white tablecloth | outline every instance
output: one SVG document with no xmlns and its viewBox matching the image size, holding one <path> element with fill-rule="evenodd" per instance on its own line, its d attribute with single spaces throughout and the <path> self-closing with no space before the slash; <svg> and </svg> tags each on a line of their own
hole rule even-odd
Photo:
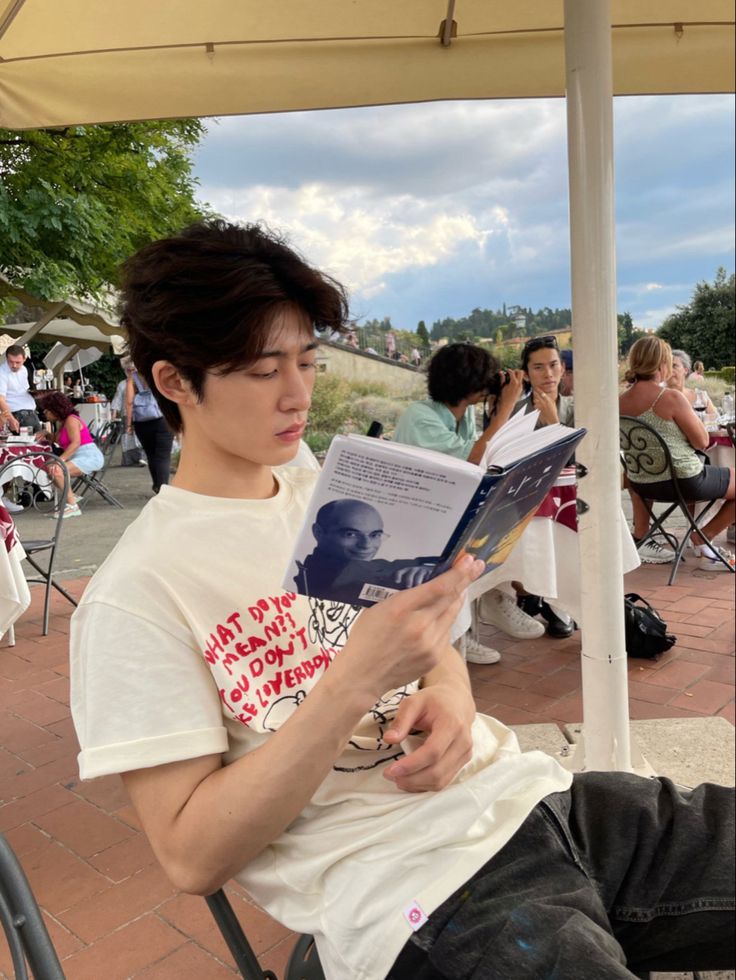
<svg viewBox="0 0 736 980">
<path fill-rule="evenodd" d="M 580 599 L 581 590 L 579 552 L 576 532 L 549 517 L 535 517 L 530 522 L 504 564 L 486 574 L 470 586 L 466 602 L 451 631 L 451 637 L 454 642 L 471 628 L 471 601 L 478 597 L 482 608 L 482 595 L 503 583 L 520 582 L 526 591 L 553 601 L 554 606 L 562 608 L 580 625 L 584 622 Z M 632 538 L 622 512 L 620 521 L 623 569 L 626 573 L 639 566 L 640 561 Z M 509 595 L 514 591 L 508 586 Z"/>
<path fill-rule="evenodd" d="M 44 448 L 32 439 L 25 440 L 15 439 L 0 446 L 0 467 L 2 467 L 2 483 L 6 484 L 17 478 L 29 483 L 34 483 L 45 491 L 49 498 L 53 492 L 53 483 L 44 463 L 54 458 L 48 447 Z M 21 458 L 14 462 L 13 456 L 20 453 Z M 36 454 L 29 451 L 35 448 L 39 450 Z"/>
<path fill-rule="evenodd" d="M 21 563 L 25 557 L 25 553 L 15 531 L 15 527 L 5 508 L 0 506 L 0 635 L 6 632 L 30 604 L 31 597 Z"/>
</svg>

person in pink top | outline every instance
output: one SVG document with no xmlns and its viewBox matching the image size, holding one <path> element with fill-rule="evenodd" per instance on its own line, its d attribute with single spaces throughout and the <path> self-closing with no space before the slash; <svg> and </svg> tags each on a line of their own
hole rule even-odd
<svg viewBox="0 0 736 980">
<path fill-rule="evenodd" d="M 102 455 L 86 425 L 76 412 L 74 404 L 67 396 L 56 390 L 46 395 L 41 402 L 41 406 L 47 420 L 53 423 L 57 428 L 56 441 L 61 449 L 59 456 L 66 464 L 70 478 L 91 473 L 102 468 L 104 460 Z M 81 511 L 70 485 L 63 513 L 63 518 L 81 516 Z M 64 480 L 61 468 L 50 463 L 48 467 L 50 475 L 59 490 L 63 490 Z M 36 435 L 37 440 L 53 444 L 54 440 L 53 436 L 45 432 L 40 432 Z"/>
</svg>

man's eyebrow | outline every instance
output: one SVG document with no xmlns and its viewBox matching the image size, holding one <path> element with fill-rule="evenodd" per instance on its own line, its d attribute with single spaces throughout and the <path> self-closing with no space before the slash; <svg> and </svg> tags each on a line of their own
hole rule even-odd
<svg viewBox="0 0 736 980">
<path fill-rule="evenodd" d="M 369 535 L 383 530 L 378 528 L 366 531 L 363 531 L 357 528 L 348 525 L 346 526 L 338 526 L 337 529 L 338 533 L 352 532 L 365 535 Z"/>
<path fill-rule="evenodd" d="M 287 356 L 287 352 L 276 349 L 274 350 L 265 350 L 259 355 L 258 359 L 275 358 Z M 320 344 L 316 341 L 313 341 L 301 348 L 298 353 L 299 355 L 309 352 L 318 348 Z"/>
</svg>

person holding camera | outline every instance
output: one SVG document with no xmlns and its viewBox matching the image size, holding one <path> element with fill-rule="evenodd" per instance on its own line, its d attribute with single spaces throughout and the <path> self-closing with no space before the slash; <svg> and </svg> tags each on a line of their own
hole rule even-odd
<svg viewBox="0 0 736 980">
<path fill-rule="evenodd" d="M 446 453 L 476 464 L 480 462 L 490 439 L 512 415 L 522 392 L 523 372 L 519 370 L 501 371 L 498 360 L 484 348 L 466 343 L 454 343 L 440 348 L 429 361 L 427 381 L 429 397 L 408 406 L 398 421 L 393 441 Z M 516 639 L 536 639 L 546 631 L 544 626 L 519 608 L 515 599 L 500 588 L 494 588 L 483 596 L 483 622 L 495 626 Z M 500 661 L 500 652 L 480 643 L 472 630 L 465 640 L 466 660 L 471 663 L 489 664 Z M 479 436 L 476 427 L 475 406 L 484 403 L 484 427 Z"/>
</svg>

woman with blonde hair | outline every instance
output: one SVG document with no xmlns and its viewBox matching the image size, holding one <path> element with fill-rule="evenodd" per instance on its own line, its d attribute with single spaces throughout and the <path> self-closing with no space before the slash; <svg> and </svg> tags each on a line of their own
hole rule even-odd
<svg viewBox="0 0 736 980">
<path fill-rule="evenodd" d="M 702 527 L 703 533 L 711 540 L 733 523 L 736 516 L 736 482 L 733 468 L 706 465 L 694 450 L 705 450 L 709 442 L 707 430 L 683 393 L 673 388 L 662 387 L 672 373 L 672 353 L 670 345 L 654 334 L 635 341 L 630 351 L 626 379 L 631 385 L 619 398 L 620 414 L 640 419 L 652 427 L 663 439 L 669 449 L 680 489 L 686 501 L 725 499 L 718 512 Z M 637 482 L 631 481 L 631 488 L 645 500 L 673 501 L 676 497 L 672 480 L 663 480 L 642 471 Z M 723 548 L 712 548 L 703 542 L 698 534 L 693 533 L 690 538 L 696 554 L 713 570 L 727 570 L 724 560 L 733 570 L 735 557 Z M 635 526 L 635 540 L 640 529 Z"/>
</svg>

